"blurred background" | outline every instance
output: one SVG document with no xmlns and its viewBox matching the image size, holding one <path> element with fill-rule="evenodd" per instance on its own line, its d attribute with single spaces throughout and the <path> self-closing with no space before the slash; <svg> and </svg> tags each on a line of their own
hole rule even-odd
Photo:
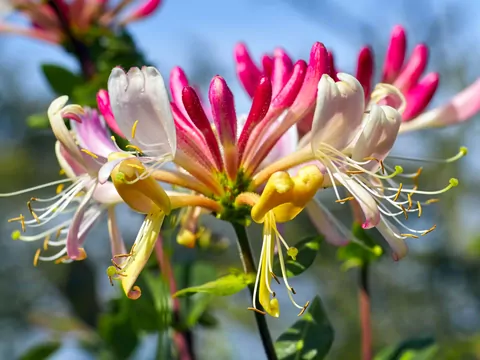
<svg viewBox="0 0 480 360">
<path fill-rule="evenodd" d="M 424 41 L 432 50 L 427 70 L 440 72 L 440 86 L 431 107 L 442 103 L 480 76 L 480 2 L 473 0 L 408 0 L 391 2 L 368 0 L 346 1 L 320 0 L 250 0 L 224 1 L 167 0 L 153 16 L 129 26 L 129 30 L 151 65 L 157 66 L 166 77 L 173 66 L 182 66 L 192 82 L 205 92 L 212 76 L 219 74 L 225 77 L 235 94 L 237 112 L 249 111 L 249 100 L 236 79 L 233 60 L 233 46 L 243 40 L 256 58 L 280 45 L 295 59 L 307 59 L 312 42 L 321 41 L 334 52 L 338 69 L 353 73 L 358 49 L 368 43 L 374 48 L 378 79 L 393 25 L 402 24 L 407 30 L 409 49 Z M 469 123 L 446 129 L 424 131 L 401 137 L 394 149 L 394 154 L 438 158 L 451 157 L 462 144 L 469 148 L 469 155 L 457 163 L 426 166 L 424 182 L 432 189 L 442 188 L 451 176 L 459 178 L 460 186 L 445 194 L 438 206 L 429 208 L 424 220 L 411 224 L 422 228 L 422 221 L 437 223 L 437 230 L 424 238 L 409 239 L 410 255 L 398 263 L 385 256 L 373 266 L 371 276 L 374 347 L 378 350 L 411 337 L 436 339 L 442 349 L 440 359 L 480 359 L 480 215 L 480 161 L 480 119 L 473 119 Z M 111 257 L 105 225 L 100 222 L 85 246 L 90 257 L 85 261 L 66 265 L 41 264 L 35 268 L 31 261 L 38 245 L 12 241 L 10 234 L 17 227 L 5 221 L 25 211 L 27 196 L 0 200 L 0 207 L 0 269 L 0 359 L 15 359 L 29 347 L 47 341 L 62 339 L 62 348 L 51 359 L 92 359 L 92 355 L 80 346 L 79 338 L 90 336 L 89 328 L 96 326 L 96 314 L 107 306 L 107 301 L 119 295 L 119 288 L 110 286 L 105 272 Z M 76 62 L 59 47 L 30 39 L 0 33 L 0 192 L 7 192 L 55 180 L 59 169 L 53 150 L 54 139 L 50 131 L 28 128 L 25 120 L 28 115 L 44 111 L 54 96 L 40 70 L 41 63 L 57 63 L 75 71 Z M 333 247 L 323 244 L 314 266 L 293 281 L 301 299 L 309 300 L 317 293 L 321 296 L 335 331 L 335 342 L 327 359 L 358 359 L 360 347 L 356 281 L 357 272 L 342 272 Z M 245 291 L 230 298 L 216 298 L 210 311 L 218 321 L 215 327 L 197 327 L 193 336 L 198 359 L 265 359 L 251 314 L 245 311 L 250 295 Z M 195 258 L 224 272 L 231 267 L 240 267 L 232 230 L 206 217 L 203 222 L 211 225 L 226 250 L 220 253 L 183 250 L 173 261 L 177 265 Z M 274 339 L 296 320 L 296 311 L 281 297 L 282 314 L 279 319 L 268 319 Z M 132 243 L 142 219 L 121 208 L 119 215 L 125 240 Z M 154 359 L 157 339 L 148 334 L 142 338 L 131 359 Z M 300 217 L 296 223 L 287 225 L 285 237 L 293 242 L 314 231 L 305 218 Z M 348 223 L 348 209 L 339 205 L 331 209 Z M 254 246 L 258 257 L 260 241 L 259 229 L 252 227 L 251 232 L 259 241 Z M 73 328 L 80 330 L 81 336 L 62 331 Z"/>
</svg>

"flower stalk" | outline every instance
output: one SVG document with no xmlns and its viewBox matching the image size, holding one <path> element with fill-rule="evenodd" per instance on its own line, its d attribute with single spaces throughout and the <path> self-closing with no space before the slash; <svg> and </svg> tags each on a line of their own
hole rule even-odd
<svg viewBox="0 0 480 360">
<path fill-rule="evenodd" d="M 257 269 L 255 265 L 251 248 L 249 242 L 245 227 L 237 223 L 231 222 L 237 236 L 237 244 L 244 271 L 246 274 L 251 273 L 256 273 Z M 265 352 L 267 360 L 277 360 L 277 357 L 272 339 L 266 321 L 266 317 L 262 314 L 255 311 L 254 314 L 257 326 Z M 251 295 L 253 296 L 254 290 L 254 284 L 249 284 L 248 287 Z"/>
</svg>

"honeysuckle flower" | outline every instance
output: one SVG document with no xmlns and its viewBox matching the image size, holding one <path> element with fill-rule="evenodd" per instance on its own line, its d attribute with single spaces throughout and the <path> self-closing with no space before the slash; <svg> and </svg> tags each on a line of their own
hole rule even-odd
<svg viewBox="0 0 480 360">
<path fill-rule="evenodd" d="M 83 246 L 87 233 L 102 215 L 108 213 L 109 219 L 112 247 L 112 252 L 123 248 L 122 241 L 116 230 L 113 207 L 121 201 L 112 183 L 98 184 L 97 175 L 100 168 L 101 154 L 109 153 L 113 149 L 112 144 L 106 141 L 106 128 L 94 110 L 83 109 L 77 105 L 65 105 L 68 99 L 65 95 L 52 102 L 48 110 L 48 114 L 52 129 L 57 139 L 55 150 L 62 173 L 66 175 L 66 179 L 53 182 L 1 196 L 11 196 L 57 185 L 56 195 L 49 198 L 41 198 L 33 197 L 26 203 L 32 219 L 27 221 L 23 215 L 11 220 L 15 220 L 21 223 L 22 231 L 14 231 L 12 235 L 13 239 L 25 241 L 43 241 L 43 246 L 35 253 L 34 264 L 36 265 L 39 260 L 44 261 L 68 262 L 72 260 L 83 260 L 86 256 Z M 64 118 L 73 119 L 72 126 L 76 131 L 75 135 L 68 130 L 64 122 Z M 56 253 L 50 256 L 41 256 L 42 249 L 46 251 L 50 248 L 61 248 Z M 100 154 L 92 157 L 92 152 L 85 147 L 90 148 Z M 70 186 L 63 188 L 66 182 L 71 182 Z M 35 234 L 23 234 L 30 230 Z"/>
<path fill-rule="evenodd" d="M 113 3 L 108 1 L 76 1 L 54 0 L 52 5 L 46 2 L 26 0 L 8 0 L 2 2 L 0 11 L 19 11 L 32 23 L 27 28 L 8 23 L 0 24 L 0 32 L 17 34 L 27 36 L 54 43 L 60 43 L 68 38 L 65 27 L 66 25 L 75 30 L 76 36 L 83 36 L 93 27 L 113 28 L 115 26 L 123 26 L 151 15 L 161 4 L 161 0 L 148 0 L 140 1 L 132 9 L 130 0 L 125 0 Z"/>
</svg>

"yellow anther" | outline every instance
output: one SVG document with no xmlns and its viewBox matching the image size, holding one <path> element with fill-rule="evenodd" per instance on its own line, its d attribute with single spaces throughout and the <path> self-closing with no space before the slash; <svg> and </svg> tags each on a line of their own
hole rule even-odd
<svg viewBox="0 0 480 360">
<path fill-rule="evenodd" d="M 348 197 L 342 199 L 339 199 L 334 202 L 338 203 L 343 203 L 347 201 L 350 201 L 356 199 L 352 196 Z"/>
<path fill-rule="evenodd" d="M 413 177 L 414 178 L 412 178 L 414 182 L 415 188 L 418 188 L 418 179 L 421 173 L 422 173 L 423 167 L 419 167 L 416 173 Z"/>
<path fill-rule="evenodd" d="M 393 199 L 393 201 L 397 201 L 401 193 L 402 187 L 403 189 L 403 184 L 401 183 L 400 182 L 399 187 L 395 196 Z"/>
<path fill-rule="evenodd" d="M 128 149 L 132 149 L 139 153 L 139 154 L 143 154 L 142 150 L 137 146 L 135 145 L 129 144 L 125 146 Z"/>
<path fill-rule="evenodd" d="M 412 207 L 413 206 L 412 195 L 413 194 L 409 193 L 407 195 L 408 201 L 409 207 L 408 205 L 408 209 L 409 211 Z"/>
<path fill-rule="evenodd" d="M 436 225 L 433 225 L 431 228 L 425 231 L 421 234 L 423 236 L 435 230 L 436 229 Z"/>
<path fill-rule="evenodd" d="M 270 274 L 275 281 L 279 284 L 280 284 L 280 282 L 277 276 L 272 272 L 270 272 Z"/>
<path fill-rule="evenodd" d="M 428 205 L 430 204 L 435 203 L 436 203 L 440 201 L 441 200 L 437 198 L 433 198 L 428 200 L 424 203 Z"/>
<path fill-rule="evenodd" d="M 55 240 L 58 240 L 61 234 L 62 229 L 64 228 L 62 227 L 58 229 L 55 236 Z"/>
<path fill-rule="evenodd" d="M 43 245 L 43 250 L 46 250 L 44 251 L 48 250 L 48 244 L 50 240 L 50 235 L 47 235 L 44 240 Z"/>
<path fill-rule="evenodd" d="M 39 258 L 41 251 L 41 249 L 37 249 L 36 253 L 35 253 L 33 261 L 33 265 L 36 267 L 38 263 Z"/>
<path fill-rule="evenodd" d="M 59 184 L 56 189 L 56 194 L 58 194 L 62 192 L 64 188 L 64 184 Z"/>
<path fill-rule="evenodd" d="M 82 148 L 81 151 L 85 153 L 95 159 L 98 159 L 98 156 L 92 152 L 86 149 Z"/>
<path fill-rule="evenodd" d="M 65 170 L 64 169 L 60 169 L 59 172 L 59 174 L 60 176 L 65 175 Z"/>
<path fill-rule="evenodd" d="M 32 202 L 37 200 L 38 199 L 33 197 L 27 202 L 27 206 L 32 216 L 33 216 L 37 223 L 41 224 L 40 220 L 34 211 L 33 210 L 31 202 L 32 204 Z"/>
<path fill-rule="evenodd" d="M 142 166 L 137 164 L 128 164 L 126 165 L 135 169 L 142 170 L 146 169 Z M 123 173 L 122 175 L 124 176 Z"/>
<path fill-rule="evenodd" d="M 137 126 L 139 121 L 137 120 L 136 120 L 133 125 L 131 131 L 131 138 L 134 139 L 135 137 Z"/>
<path fill-rule="evenodd" d="M 259 314 L 266 315 L 266 312 L 253 307 L 248 307 L 247 310 L 249 310 L 259 313 Z"/>
<path fill-rule="evenodd" d="M 404 234 L 400 234 L 401 236 L 411 238 L 417 239 L 418 237 L 417 235 L 406 233 L 402 233 Z"/>
<path fill-rule="evenodd" d="M 418 217 L 421 217 L 422 213 L 422 207 L 420 201 L 417 201 L 418 215 Z"/>
<path fill-rule="evenodd" d="M 296 256 L 298 255 L 298 249 L 294 247 L 289 247 L 287 251 L 287 255 L 289 256 L 294 260 L 296 260 Z"/>
<path fill-rule="evenodd" d="M 11 237 L 14 240 L 19 240 L 21 236 L 21 232 L 18 230 L 16 230 L 12 232 Z"/>
<path fill-rule="evenodd" d="M 287 172 L 277 172 L 272 174 L 267 182 L 258 202 L 252 207 L 251 214 L 253 220 L 258 223 L 262 223 L 267 212 L 280 205 L 291 201 L 295 183 Z"/>
<path fill-rule="evenodd" d="M 346 171 L 346 173 L 352 175 L 358 174 L 362 174 L 365 172 L 362 170 L 350 170 Z"/>
<path fill-rule="evenodd" d="M 400 205 L 401 209 L 403 212 L 406 220 L 408 220 L 408 213 L 404 206 L 402 205 Z"/>
<path fill-rule="evenodd" d="M 22 232 L 25 232 L 26 230 L 25 219 L 23 215 L 21 213 L 18 217 L 9 219 L 8 218 L 8 222 L 20 221 L 21 225 Z"/>
<path fill-rule="evenodd" d="M 302 316 L 307 309 L 309 305 L 309 301 L 307 301 L 303 308 L 301 310 L 299 314 L 298 315 L 298 316 Z"/>
</svg>

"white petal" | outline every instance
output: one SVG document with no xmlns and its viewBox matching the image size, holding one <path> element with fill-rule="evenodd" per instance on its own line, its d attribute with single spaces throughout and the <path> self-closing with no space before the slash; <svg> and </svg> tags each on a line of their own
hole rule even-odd
<svg viewBox="0 0 480 360">
<path fill-rule="evenodd" d="M 408 252 L 408 248 L 403 238 L 398 237 L 400 234 L 397 228 L 382 217 L 380 222 L 376 227 L 385 239 L 393 251 L 392 256 L 395 261 L 399 260 L 405 256 Z"/>
<path fill-rule="evenodd" d="M 119 158 L 112 160 L 105 163 L 100 169 L 98 173 L 98 181 L 101 185 L 107 182 L 109 178 L 111 173 L 116 166 L 126 159 L 127 158 Z"/>
<path fill-rule="evenodd" d="M 104 204 L 111 205 L 118 204 L 123 202 L 123 200 L 118 193 L 113 183 L 109 182 L 106 182 L 102 184 L 98 184 L 93 195 L 94 200 L 99 203 Z"/>
<path fill-rule="evenodd" d="M 352 157 L 354 160 L 361 161 L 368 157 L 373 157 L 379 160 L 383 160 L 388 154 L 393 146 L 398 135 L 399 128 L 402 120 L 400 114 L 394 108 L 387 106 L 382 106 L 372 105 L 370 113 L 367 117 L 362 131 L 353 148 Z M 365 168 L 371 170 L 379 166 L 378 162 L 371 161 Z"/>
<path fill-rule="evenodd" d="M 368 229 L 377 226 L 380 220 L 380 214 L 377 203 L 370 193 L 366 190 L 353 179 L 347 175 L 342 173 L 335 173 L 334 176 L 351 194 L 358 202 L 360 206 L 365 217 L 365 221 L 362 225 L 363 229 Z"/>
<path fill-rule="evenodd" d="M 339 72 L 338 77 L 340 81 L 335 83 L 331 77 L 327 75 L 323 75 L 318 85 L 317 102 L 312 125 L 312 149 L 315 153 L 322 143 L 328 144 L 341 151 L 348 145 L 357 134 L 362 121 L 365 105 L 363 88 L 359 82 L 353 76 Z"/>
<path fill-rule="evenodd" d="M 112 255 L 113 256 L 127 253 L 124 242 L 117 224 L 115 212 L 115 207 L 112 206 L 108 208 L 108 228 L 110 240 Z M 120 261 L 120 265 L 123 261 L 122 258 L 118 258 L 117 261 Z"/>
<path fill-rule="evenodd" d="M 129 141 L 140 148 L 146 154 L 153 157 L 163 157 L 167 154 L 175 155 L 176 145 L 176 134 L 168 96 L 162 76 L 155 67 L 145 67 L 141 70 L 133 68 L 126 74 L 119 68 L 113 68 L 108 83 L 108 88 L 112 109 L 119 127 Z M 132 128 L 137 120 L 135 136 L 132 140 Z"/>
</svg>

